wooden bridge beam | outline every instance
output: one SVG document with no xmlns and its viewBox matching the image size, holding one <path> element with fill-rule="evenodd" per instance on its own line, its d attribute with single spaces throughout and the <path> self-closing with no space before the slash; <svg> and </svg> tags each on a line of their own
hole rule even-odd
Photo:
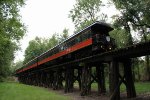
<svg viewBox="0 0 150 100">
<path fill-rule="evenodd" d="M 52 88 L 53 87 L 54 75 L 54 71 L 50 71 L 49 74 L 50 74 L 49 87 Z"/>
<path fill-rule="evenodd" d="M 62 81 L 63 81 L 62 77 L 62 73 L 61 69 L 57 69 L 55 73 L 54 74 L 53 88 L 54 90 L 61 89 L 63 86 Z"/>
<path fill-rule="evenodd" d="M 136 97 L 136 93 L 133 79 L 132 70 L 131 66 L 132 64 L 131 59 L 127 59 L 123 60 L 124 67 L 124 71 L 126 84 L 125 83 L 127 92 L 127 97 L 130 98 Z"/>
<path fill-rule="evenodd" d="M 74 78 L 74 69 L 69 67 L 70 68 L 66 68 L 65 75 L 65 93 L 73 92 L 73 88 Z"/>
<path fill-rule="evenodd" d="M 47 88 L 49 88 L 50 82 L 50 75 L 49 71 L 47 72 L 46 73 L 46 77 L 45 84 Z"/>
<path fill-rule="evenodd" d="M 114 60 L 113 59 L 110 63 L 110 65 L 109 70 L 110 68 L 109 73 L 109 85 L 110 91 L 111 97 L 110 95 L 110 100 L 120 100 L 120 91 L 119 76 L 119 68 L 118 61 Z"/>
<path fill-rule="evenodd" d="M 78 68 L 78 73 L 77 80 L 79 85 L 79 89 L 81 92 L 81 81 L 82 73 L 82 69 L 80 68 Z"/>
<path fill-rule="evenodd" d="M 82 71 L 81 84 L 81 96 L 89 95 L 91 91 L 91 67 L 87 65 L 85 65 L 82 67 Z"/>
<path fill-rule="evenodd" d="M 47 87 L 47 72 L 43 71 L 42 75 L 42 79 L 43 87 Z"/>
<path fill-rule="evenodd" d="M 42 86 L 42 80 L 43 76 L 42 78 L 42 72 L 39 72 L 39 79 L 38 83 L 39 81 L 39 86 Z"/>
<path fill-rule="evenodd" d="M 96 68 L 96 79 L 98 80 L 96 80 L 98 84 L 98 94 L 104 94 L 106 91 L 105 83 L 104 70 L 104 65 L 101 63 L 97 65 Z"/>
<path fill-rule="evenodd" d="M 39 86 L 39 72 L 37 72 L 35 78 L 35 83 L 36 81 L 35 86 Z"/>
</svg>

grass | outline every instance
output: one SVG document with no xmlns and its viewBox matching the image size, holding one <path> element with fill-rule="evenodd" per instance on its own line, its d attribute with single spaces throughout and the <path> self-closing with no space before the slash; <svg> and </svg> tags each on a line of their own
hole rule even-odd
<svg viewBox="0 0 150 100">
<path fill-rule="evenodd" d="M 66 96 L 59 94 L 57 94 L 48 90 L 48 89 L 32 86 L 16 83 L 8 82 L 3 82 L 5 83 L 0 83 L 0 100 L 71 100 L 71 97 Z M 138 82 L 134 84 L 136 85 L 135 86 L 137 94 L 143 93 L 150 92 L 150 82 Z M 97 85 L 98 84 L 94 83 L 93 82 L 92 87 L 93 90 L 97 90 Z M 125 86 L 123 85 L 121 85 L 121 89 L 120 87 L 121 92 L 125 92 Z M 75 83 L 75 87 L 78 87 L 78 85 L 79 84 Z M 107 91 L 109 86 L 108 84 L 107 84 L 106 83 Z"/>
<path fill-rule="evenodd" d="M 135 87 L 137 91 L 137 93 L 141 93 L 150 92 L 150 82 L 139 82 L 135 84 Z"/>
<path fill-rule="evenodd" d="M 38 87 L 37 87 L 26 85 L 21 84 L 17 83 L 0 83 L 0 100 L 70 100 L 71 98 L 63 96 L 64 95 L 60 95 L 47 90 L 47 89 L 42 88 Z"/>
<path fill-rule="evenodd" d="M 139 94 L 142 93 L 150 92 L 150 82 L 136 82 L 135 85 L 136 92 Z M 126 90 L 126 88 L 124 84 L 122 84 L 120 88 L 121 93 L 122 92 L 125 92 Z M 92 89 L 97 90 L 97 86 L 98 87 L 96 83 L 93 83 L 92 85 Z M 109 86 L 107 83 L 106 85 L 107 91 L 109 87 Z"/>
</svg>

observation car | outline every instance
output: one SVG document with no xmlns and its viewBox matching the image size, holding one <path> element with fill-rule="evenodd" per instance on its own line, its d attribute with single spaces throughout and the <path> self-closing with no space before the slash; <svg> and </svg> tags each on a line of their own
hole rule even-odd
<svg viewBox="0 0 150 100">
<path fill-rule="evenodd" d="M 42 54 L 30 61 L 26 64 L 20 69 L 15 72 L 18 74 L 25 71 L 30 70 L 41 67 L 57 65 L 59 62 L 59 64 L 67 61 L 78 59 L 93 55 L 99 53 L 100 53 L 114 49 L 115 47 L 114 39 L 109 36 L 109 32 L 113 30 L 114 29 L 107 24 L 102 22 L 99 22 L 97 21 L 86 28 L 75 34 L 74 34 L 64 41 L 52 48 Z"/>
</svg>

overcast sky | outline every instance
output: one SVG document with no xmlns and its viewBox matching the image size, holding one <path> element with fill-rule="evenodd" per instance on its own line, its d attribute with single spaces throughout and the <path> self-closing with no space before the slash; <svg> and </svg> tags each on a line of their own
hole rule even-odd
<svg viewBox="0 0 150 100">
<path fill-rule="evenodd" d="M 72 34 L 74 29 L 74 26 L 70 18 L 68 18 L 69 11 L 72 9 L 74 4 L 75 4 L 75 0 L 26 0 L 26 5 L 21 9 L 20 13 L 22 17 L 22 21 L 27 27 L 27 32 L 25 36 L 21 42 L 21 49 L 23 50 L 16 52 L 15 62 L 19 60 L 23 60 L 24 58 L 24 52 L 30 40 L 34 39 L 36 36 L 41 37 L 49 37 L 53 34 L 62 32 L 64 28 L 68 28 L 69 29 L 69 33 Z M 106 11 L 109 18 L 116 12 L 114 7 L 109 8 L 105 7 L 102 11 L 106 13 Z M 107 0 L 103 0 L 105 1 Z"/>
</svg>

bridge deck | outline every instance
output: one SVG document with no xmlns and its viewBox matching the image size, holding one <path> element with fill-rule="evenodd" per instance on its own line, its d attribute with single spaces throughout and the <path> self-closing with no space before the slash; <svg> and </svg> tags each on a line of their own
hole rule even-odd
<svg viewBox="0 0 150 100">
<path fill-rule="evenodd" d="M 125 48 L 116 49 L 112 51 L 106 52 L 99 54 L 95 55 L 80 59 L 64 63 L 48 67 L 39 69 L 42 70 L 50 69 L 57 68 L 58 68 L 66 66 L 71 66 L 69 65 L 73 66 L 80 65 L 78 64 L 82 62 L 86 62 L 90 63 L 99 61 L 100 63 L 100 61 L 103 62 L 108 62 L 113 60 L 111 59 L 115 59 L 122 60 L 128 58 L 132 58 L 139 57 L 147 55 L 150 55 L 150 40 L 149 42 L 134 44 L 136 45 L 132 45 Z"/>
</svg>

